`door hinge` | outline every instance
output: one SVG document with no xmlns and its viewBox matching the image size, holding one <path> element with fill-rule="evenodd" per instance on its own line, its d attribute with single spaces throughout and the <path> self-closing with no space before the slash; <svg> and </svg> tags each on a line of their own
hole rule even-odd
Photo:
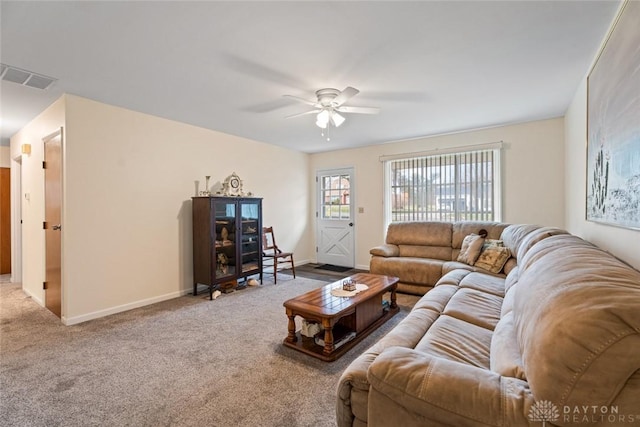
<svg viewBox="0 0 640 427">
<path fill-rule="evenodd" d="M 46 169 L 46 161 L 43 161 L 42 164 L 42 168 L 45 169 Z"/>
<path fill-rule="evenodd" d="M 43 290 L 47 290 L 47 283 L 45 280 L 43 283 Z"/>
<path fill-rule="evenodd" d="M 46 221 L 43 221 L 43 229 L 47 230 L 46 229 L 48 228 L 48 225 Z"/>
<path fill-rule="evenodd" d="M 316 246 L 315 250 L 316 248 L 316 252 L 318 252 L 318 247 Z"/>
</svg>

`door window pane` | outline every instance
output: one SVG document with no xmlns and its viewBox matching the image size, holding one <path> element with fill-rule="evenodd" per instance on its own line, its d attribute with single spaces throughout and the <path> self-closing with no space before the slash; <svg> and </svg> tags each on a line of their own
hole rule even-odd
<svg viewBox="0 0 640 427">
<path fill-rule="evenodd" d="M 321 207 L 320 211 L 323 219 L 341 219 L 343 220 L 351 218 L 350 205 L 350 177 L 347 173 L 342 175 L 329 175 L 321 178 Z"/>
</svg>

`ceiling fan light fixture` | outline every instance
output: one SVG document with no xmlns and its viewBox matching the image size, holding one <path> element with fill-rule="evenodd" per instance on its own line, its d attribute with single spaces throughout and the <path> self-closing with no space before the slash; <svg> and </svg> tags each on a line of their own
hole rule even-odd
<svg viewBox="0 0 640 427">
<path fill-rule="evenodd" d="M 334 111 L 333 111 L 331 115 L 331 120 L 333 124 L 336 128 L 340 126 L 343 122 L 344 124 L 345 119 L 343 116 Z"/>
<path fill-rule="evenodd" d="M 318 113 L 316 123 L 317 126 L 323 129 L 327 127 L 330 119 L 330 114 L 328 110 L 324 109 L 322 111 Z"/>
<path fill-rule="evenodd" d="M 292 95 L 284 95 L 284 96 L 314 107 L 312 110 L 288 116 L 286 118 L 296 117 L 311 114 L 316 114 L 316 126 L 322 129 L 321 135 L 326 136 L 327 140 L 331 140 L 328 135 L 330 127 L 338 128 L 347 120 L 341 113 L 377 114 L 380 108 L 374 107 L 357 107 L 344 105 L 346 102 L 359 93 L 359 90 L 348 86 L 342 91 L 332 88 L 327 88 L 316 90 L 316 101 L 312 101 Z"/>
</svg>

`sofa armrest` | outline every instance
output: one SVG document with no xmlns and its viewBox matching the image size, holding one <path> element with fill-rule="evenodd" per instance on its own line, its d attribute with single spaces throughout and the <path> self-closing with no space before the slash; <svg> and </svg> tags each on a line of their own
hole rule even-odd
<svg viewBox="0 0 640 427">
<path fill-rule="evenodd" d="M 395 257 L 399 256 L 399 248 L 397 245 L 389 244 L 383 244 L 375 247 L 370 250 L 370 254 L 375 256 L 390 257 Z"/>
<path fill-rule="evenodd" d="M 483 425 L 498 426 L 528 426 L 527 412 L 534 402 L 533 397 L 526 382 L 515 378 L 503 377 L 489 370 L 445 359 L 402 347 L 391 347 L 381 353 L 368 370 L 368 379 L 371 385 L 368 406 L 368 419 L 369 427 L 390 425 L 389 414 L 393 414 L 393 425 L 440 425 L 473 426 Z"/>
</svg>

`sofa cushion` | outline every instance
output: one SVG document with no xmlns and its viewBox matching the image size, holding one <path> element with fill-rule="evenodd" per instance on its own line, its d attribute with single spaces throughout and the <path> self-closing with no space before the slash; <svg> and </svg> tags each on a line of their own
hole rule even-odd
<svg viewBox="0 0 640 427">
<path fill-rule="evenodd" d="M 510 249 L 511 255 L 517 259 L 519 264 L 524 255 L 538 242 L 554 235 L 565 235 L 569 234 L 567 231 L 553 227 L 545 227 L 526 225 L 521 225 L 517 226 L 508 226 L 503 233 L 502 238 L 505 245 Z"/>
<path fill-rule="evenodd" d="M 540 228 L 540 226 L 527 224 L 513 224 L 504 229 L 500 237 L 505 246 L 509 248 L 513 257 L 517 259 L 520 246 L 528 234 Z"/>
<path fill-rule="evenodd" d="M 456 269 L 451 271 L 450 271 L 445 274 L 440 278 L 436 284 L 436 288 L 443 285 L 453 285 L 457 287 L 463 279 L 474 271 L 467 269 Z M 466 264 L 456 263 L 460 265 L 466 266 Z M 450 262 L 444 264 L 452 264 Z"/>
<path fill-rule="evenodd" d="M 389 224 L 386 237 L 386 243 L 390 244 L 401 245 L 436 246 L 451 247 L 452 224 L 444 222 L 399 222 Z"/>
<path fill-rule="evenodd" d="M 505 281 L 503 277 L 501 277 L 485 274 L 478 272 L 471 272 L 458 283 L 461 288 L 470 288 L 500 297 L 503 297 L 505 292 L 505 287 L 504 285 Z"/>
<path fill-rule="evenodd" d="M 442 270 L 443 275 L 456 270 L 465 270 L 471 272 L 476 272 L 497 277 L 504 278 L 505 276 L 504 271 L 499 273 L 492 273 L 489 271 L 478 267 L 474 265 L 469 265 L 461 262 L 455 261 L 449 261 L 443 263 Z"/>
<path fill-rule="evenodd" d="M 514 303 L 515 299 L 515 295 L 517 292 L 517 286 L 511 286 L 506 292 L 503 301 L 500 314 L 501 318 L 505 316 L 513 310 Z"/>
<path fill-rule="evenodd" d="M 640 273 L 591 244 L 571 235 L 555 235 L 538 242 L 525 254 L 526 269 L 521 264 L 513 312 L 516 335 L 529 385 L 537 400 L 548 400 L 559 406 L 615 404 L 619 391 L 624 388 L 633 374 L 640 369 Z"/>
<path fill-rule="evenodd" d="M 519 268 L 516 266 L 507 276 L 504 283 L 505 287 L 505 293 L 503 302 L 501 310 L 501 317 L 504 317 L 508 313 L 513 310 L 515 295 L 517 287 L 517 283 L 519 276 Z"/>
<path fill-rule="evenodd" d="M 443 276 L 451 272 L 459 270 L 465 270 L 471 272 L 479 270 L 476 267 L 468 265 L 468 264 L 456 261 L 448 261 L 443 264 L 442 271 Z"/>
<path fill-rule="evenodd" d="M 490 369 L 502 376 L 512 377 L 526 380 L 526 377 L 516 337 L 515 328 L 513 318 L 513 313 L 509 312 L 508 314 L 501 318 L 494 330 L 492 337 L 490 351 Z"/>
<path fill-rule="evenodd" d="M 450 300 L 442 314 L 462 320 L 466 322 L 489 330 L 493 330 L 500 318 L 500 311 L 502 303 L 502 298 L 498 296 L 468 288 L 461 288 Z"/>
<path fill-rule="evenodd" d="M 470 234 L 465 237 L 462 243 L 461 249 L 457 257 L 457 261 L 470 265 L 474 265 L 483 247 L 486 238 L 476 234 Z"/>
<path fill-rule="evenodd" d="M 375 256 L 390 257 L 395 257 L 399 256 L 399 247 L 396 245 L 388 244 L 384 244 L 379 246 L 375 247 L 370 250 L 370 254 Z"/>
<path fill-rule="evenodd" d="M 369 426 L 453 426 L 460 427 L 483 426 L 522 426 L 537 425 L 527 420 L 527 410 L 532 404 L 534 400 L 525 382 L 514 378 L 506 378 L 488 370 L 454 362 L 406 348 L 389 348 L 372 365 L 368 375 L 371 385 L 369 409 Z"/>
<path fill-rule="evenodd" d="M 503 246 L 497 246 L 493 245 L 487 247 L 482 251 L 474 264 L 475 266 L 489 271 L 493 273 L 497 273 L 501 272 L 508 259 L 512 256 L 508 248 Z"/>
<path fill-rule="evenodd" d="M 421 309 L 426 309 L 435 311 L 438 315 L 442 313 L 452 297 L 453 297 L 458 290 L 458 285 L 445 284 L 444 285 L 440 285 L 432 289 L 415 304 L 412 310 Z"/>
<path fill-rule="evenodd" d="M 505 288 L 505 293 L 510 288 L 516 284 L 519 278 L 519 267 L 515 266 L 508 274 L 506 277 L 504 284 Z"/>
<path fill-rule="evenodd" d="M 517 260 L 513 257 L 513 253 L 512 256 L 508 259 L 503 268 L 502 274 L 508 275 L 516 266 L 517 268 Z"/>
<path fill-rule="evenodd" d="M 409 245 L 400 244 L 398 251 L 398 256 L 403 257 L 429 258 L 446 261 L 450 261 L 452 250 L 450 246 L 431 246 Z"/>
<path fill-rule="evenodd" d="M 443 261 L 425 258 L 403 257 L 394 257 L 390 258 L 378 257 L 372 257 L 370 261 L 370 272 L 374 274 L 381 274 L 398 277 L 400 282 L 409 283 L 420 284 L 424 286 L 433 286 L 441 276 Z"/>
<path fill-rule="evenodd" d="M 426 332 L 415 349 L 424 353 L 448 360 L 487 369 L 489 368 L 489 356 L 491 341 L 491 331 L 482 327 L 474 325 L 459 319 L 441 314 Z"/>
</svg>

